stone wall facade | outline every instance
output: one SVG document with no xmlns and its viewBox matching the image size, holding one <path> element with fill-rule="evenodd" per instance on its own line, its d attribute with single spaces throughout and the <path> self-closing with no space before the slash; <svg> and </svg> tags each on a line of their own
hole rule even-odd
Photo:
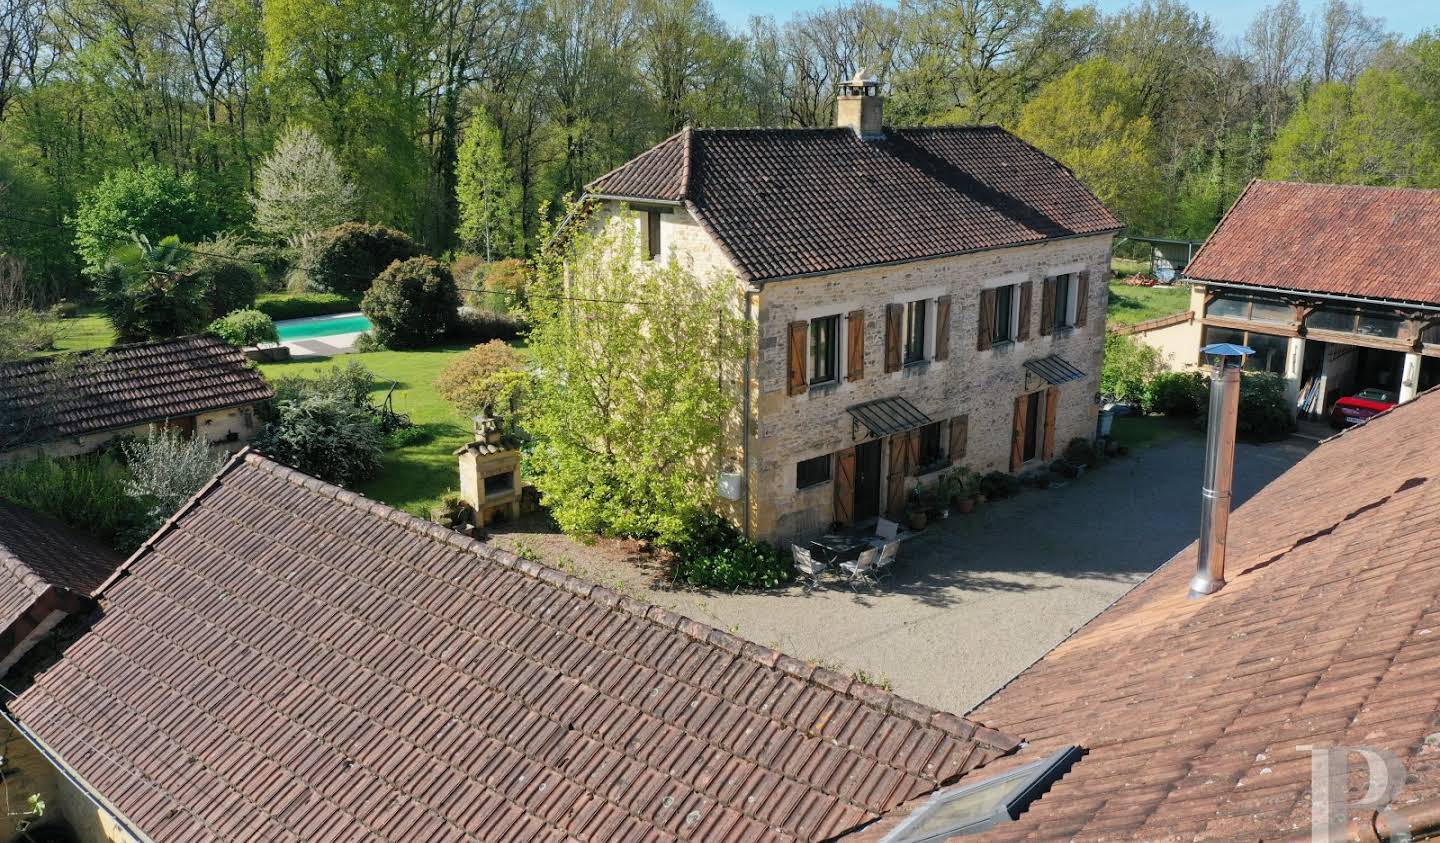
<svg viewBox="0 0 1440 843">
<path fill-rule="evenodd" d="M 0 722 L 0 745 L 3 749 L 3 774 L 10 801 L 9 810 L 0 829 L 0 840 L 17 843 L 32 839 L 20 830 L 27 824 L 31 832 L 38 832 L 48 826 L 58 826 L 68 829 L 80 843 L 138 843 L 107 811 L 103 810 L 70 779 L 57 770 L 42 753 L 7 722 Z M 33 794 L 45 805 L 40 816 L 30 815 L 28 800 Z"/>
<path fill-rule="evenodd" d="M 1009 470 L 1016 398 L 1050 386 L 1024 368 L 1024 362 L 1056 354 L 1084 373 L 1083 378 L 1060 386 L 1054 433 L 1057 454 L 1071 438 L 1093 438 L 1096 425 L 1112 237 L 1098 235 L 767 283 L 754 289 L 737 282 L 737 307 L 743 310 L 747 299 L 756 337 L 751 350 L 751 408 L 748 458 L 742 445 L 744 418 L 736 417 L 720 468 L 744 471 L 748 460 L 747 504 L 751 536 L 781 542 L 821 532 L 835 520 L 833 480 L 797 490 L 797 462 L 847 450 L 873 436 L 854 422 L 847 408 L 875 399 L 903 397 L 936 422 L 967 415 L 968 430 L 962 464 L 976 471 Z M 810 387 L 802 394 L 788 395 L 787 328 L 793 322 L 828 316 L 841 316 L 840 357 L 843 368 L 848 342 L 847 313 L 864 311 L 864 375 L 851 381 L 843 373 L 832 383 Z M 948 360 L 929 359 L 885 373 L 886 305 L 921 300 L 931 301 L 927 359 L 935 354 L 934 300 L 950 296 Z M 677 259 L 700 279 L 735 272 L 723 250 L 683 208 L 671 208 L 661 215 L 661 255 Z M 1032 281 L 1028 339 L 977 351 L 980 297 L 983 289 Z M 1087 324 L 1042 336 L 1039 330 L 1043 278 L 1088 271 Z M 613 204 L 599 215 L 612 224 L 634 225 L 645 236 L 643 217 L 625 219 Z M 889 476 L 890 442 L 882 443 L 880 477 Z M 921 474 L 906 481 L 909 488 L 933 478 Z M 737 505 L 729 513 L 739 521 L 746 514 Z"/>
<path fill-rule="evenodd" d="M 262 425 L 257 404 L 250 404 L 197 414 L 193 418 L 195 435 L 204 435 L 213 446 L 233 452 L 238 450 L 257 433 Z M 100 432 L 53 441 L 42 445 L 22 448 L 0 453 L 0 463 L 32 458 L 41 454 L 57 457 L 67 457 L 93 452 L 112 440 L 128 436 L 142 438 L 148 435 L 151 424 L 147 423 L 127 428 Z"/>
</svg>

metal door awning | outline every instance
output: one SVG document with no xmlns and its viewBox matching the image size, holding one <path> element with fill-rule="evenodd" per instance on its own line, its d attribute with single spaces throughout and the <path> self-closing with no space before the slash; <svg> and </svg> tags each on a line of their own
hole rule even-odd
<svg viewBox="0 0 1440 843">
<path fill-rule="evenodd" d="M 852 424 L 864 426 L 870 433 L 872 437 L 881 437 L 910 430 L 930 424 L 932 420 L 903 397 L 894 397 L 874 400 L 846 408 L 852 418 Z"/>
<path fill-rule="evenodd" d="M 1025 368 L 1042 378 L 1052 385 L 1059 385 L 1075 381 L 1084 378 L 1086 374 L 1058 355 L 1051 355 L 1046 357 L 1028 361 L 1023 364 Z"/>
</svg>

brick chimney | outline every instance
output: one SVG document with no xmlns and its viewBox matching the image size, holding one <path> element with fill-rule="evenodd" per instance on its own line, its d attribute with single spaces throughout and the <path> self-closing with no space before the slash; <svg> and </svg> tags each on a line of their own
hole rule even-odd
<svg viewBox="0 0 1440 843">
<path fill-rule="evenodd" d="M 836 105 L 836 125 L 850 128 L 864 140 L 884 138 L 882 119 L 882 101 L 879 79 L 865 78 L 863 68 L 856 73 L 855 77 L 840 84 Z"/>
</svg>

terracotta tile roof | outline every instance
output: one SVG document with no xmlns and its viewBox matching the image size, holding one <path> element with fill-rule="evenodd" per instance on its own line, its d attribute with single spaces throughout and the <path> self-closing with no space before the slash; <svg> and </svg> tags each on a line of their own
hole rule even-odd
<svg viewBox="0 0 1440 843">
<path fill-rule="evenodd" d="M 1397 752 L 1411 774 L 1396 804 L 1440 797 L 1440 754 L 1430 745 L 1440 737 L 1440 501 L 1440 394 L 1430 393 L 1325 443 L 1237 510 L 1230 522 L 1226 587 L 1207 599 L 1187 600 L 1187 580 L 1195 573 L 1193 545 L 981 705 L 973 715 L 1031 742 L 1023 754 L 1037 759 L 1060 744 L 1080 744 L 1089 753 L 1017 822 L 996 828 L 994 836 L 1015 839 L 1256 840 L 1309 829 L 1310 756 L 1297 745 L 1369 746 Z"/>
<path fill-rule="evenodd" d="M 0 450 L 57 439 L 134 426 L 264 400 L 274 395 L 258 371 L 250 367 L 239 350 L 212 336 L 190 336 L 118 346 L 78 356 L 79 362 L 73 369 L 57 369 L 57 357 L 43 357 L 0 365 Z"/>
<path fill-rule="evenodd" d="M 740 275 L 755 281 L 904 261 L 1118 229 L 1121 223 L 1062 165 L 997 126 L 887 129 L 884 140 L 863 141 L 850 129 L 687 129 L 588 186 L 591 194 L 682 201 L 728 252 Z"/>
<path fill-rule="evenodd" d="M 16 645 L 57 607 L 70 608 L 74 606 L 73 596 L 88 596 L 120 565 L 121 557 L 93 540 L 54 520 L 28 509 L 0 500 L 0 661 L 9 655 Z M 54 593 L 60 591 L 69 593 L 63 600 Z"/>
<path fill-rule="evenodd" d="M 1184 271 L 1186 276 L 1198 280 L 1236 283 L 1440 305 L 1440 217 L 1440 190 L 1429 190 L 1263 181 L 1256 180 L 1247 187 Z"/>
<path fill-rule="evenodd" d="M 9 710 L 154 840 L 515 840 L 822 839 L 843 833 L 1016 747 L 1014 739 L 492 548 L 249 454 L 238 458 L 102 590 L 104 615 L 11 705 Z"/>
</svg>

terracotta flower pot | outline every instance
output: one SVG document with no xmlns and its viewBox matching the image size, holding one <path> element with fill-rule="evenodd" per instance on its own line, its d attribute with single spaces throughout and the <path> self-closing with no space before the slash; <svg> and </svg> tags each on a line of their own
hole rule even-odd
<svg viewBox="0 0 1440 843">
<path fill-rule="evenodd" d="M 908 524 L 911 529 L 916 531 L 924 529 L 928 523 L 928 517 L 926 513 L 922 511 L 916 511 L 908 514 Z"/>
<path fill-rule="evenodd" d="M 976 501 L 972 498 L 964 498 L 959 501 L 958 506 L 958 510 L 963 514 L 967 514 L 973 511 Z"/>
</svg>

